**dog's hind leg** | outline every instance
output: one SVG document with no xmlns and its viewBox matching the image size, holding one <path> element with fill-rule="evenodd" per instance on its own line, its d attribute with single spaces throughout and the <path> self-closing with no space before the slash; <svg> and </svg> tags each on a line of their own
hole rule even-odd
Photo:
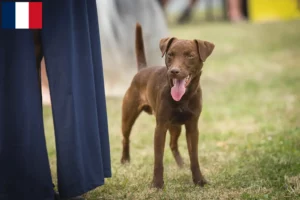
<svg viewBox="0 0 300 200">
<path fill-rule="evenodd" d="M 169 128 L 170 136 L 170 147 L 173 155 L 178 166 L 181 168 L 183 167 L 184 163 L 178 148 L 178 139 L 181 133 L 181 125 L 173 125 Z"/>
<path fill-rule="evenodd" d="M 122 111 L 122 127 L 123 141 L 122 139 L 123 146 L 121 162 L 123 164 L 130 161 L 130 141 L 129 139 L 132 127 L 135 121 L 139 115 L 141 113 L 142 109 L 139 105 L 139 99 L 138 94 L 135 94 L 136 91 L 132 88 L 129 88 L 129 89 L 126 93 L 123 100 Z"/>
</svg>

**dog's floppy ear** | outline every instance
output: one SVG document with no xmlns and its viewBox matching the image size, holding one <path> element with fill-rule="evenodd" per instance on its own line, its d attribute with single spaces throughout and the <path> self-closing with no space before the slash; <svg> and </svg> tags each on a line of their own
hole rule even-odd
<svg viewBox="0 0 300 200">
<path fill-rule="evenodd" d="M 165 38 L 163 38 L 160 40 L 160 44 L 159 44 L 161 52 L 162 52 L 162 57 L 164 56 L 171 44 L 176 38 L 172 37 L 171 38 L 169 37 Z"/>
<path fill-rule="evenodd" d="M 198 49 L 198 53 L 200 58 L 202 62 L 206 62 L 205 61 L 211 54 L 214 49 L 215 45 L 212 43 L 206 41 L 198 40 L 193 40 L 196 42 Z"/>
</svg>

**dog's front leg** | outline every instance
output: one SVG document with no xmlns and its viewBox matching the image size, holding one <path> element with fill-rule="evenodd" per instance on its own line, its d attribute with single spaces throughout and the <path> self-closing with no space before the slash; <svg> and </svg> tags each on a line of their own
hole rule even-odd
<svg viewBox="0 0 300 200">
<path fill-rule="evenodd" d="M 198 120 L 192 120 L 187 123 L 186 124 L 186 136 L 188 149 L 189 153 L 190 161 L 190 167 L 192 172 L 193 182 L 197 185 L 204 186 L 207 182 L 203 176 L 200 169 L 198 158 L 198 141 L 199 137 L 198 124 Z"/>
<path fill-rule="evenodd" d="M 163 177 L 163 160 L 165 143 L 167 128 L 167 127 L 168 126 L 164 125 L 157 124 L 155 129 L 154 144 L 154 172 L 153 177 L 152 186 L 156 188 L 162 188 L 164 184 Z"/>
</svg>

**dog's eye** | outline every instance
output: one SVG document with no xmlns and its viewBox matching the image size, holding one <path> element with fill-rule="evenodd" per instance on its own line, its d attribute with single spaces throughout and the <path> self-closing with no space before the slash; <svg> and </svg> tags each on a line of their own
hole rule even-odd
<svg viewBox="0 0 300 200">
<path fill-rule="evenodd" d="M 194 57 L 194 55 L 187 55 L 188 60 L 189 59 L 193 59 Z"/>
<path fill-rule="evenodd" d="M 170 58 L 174 56 L 174 54 L 173 53 L 169 53 L 166 55 Z"/>
</svg>

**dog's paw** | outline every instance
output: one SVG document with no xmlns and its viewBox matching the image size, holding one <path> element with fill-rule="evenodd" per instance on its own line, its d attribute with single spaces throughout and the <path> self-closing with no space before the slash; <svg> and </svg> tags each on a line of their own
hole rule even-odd
<svg viewBox="0 0 300 200">
<path fill-rule="evenodd" d="M 210 183 L 205 179 L 203 178 L 199 180 L 195 180 L 193 181 L 195 185 L 202 187 L 203 187 L 208 184 Z"/>
<path fill-rule="evenodd" d="M 163 189 L 164 185 L 164 182 L 162 181 L 152 181 L 151 186 L 153 188 L 159 189 Z"/>
<path fill-rule="evenodd" d="M 130 163 L 130 158 L 128 157 L 122 157 L 121 160 L 121 164 L 126 164 Z"/>
<path fill-rule="evenodd" d="M 177 162 L 177 165 L 179 169 L 183 169 L 185 166 L 185 164 L 182 160 L 181 162 Z"/>
</svg>

